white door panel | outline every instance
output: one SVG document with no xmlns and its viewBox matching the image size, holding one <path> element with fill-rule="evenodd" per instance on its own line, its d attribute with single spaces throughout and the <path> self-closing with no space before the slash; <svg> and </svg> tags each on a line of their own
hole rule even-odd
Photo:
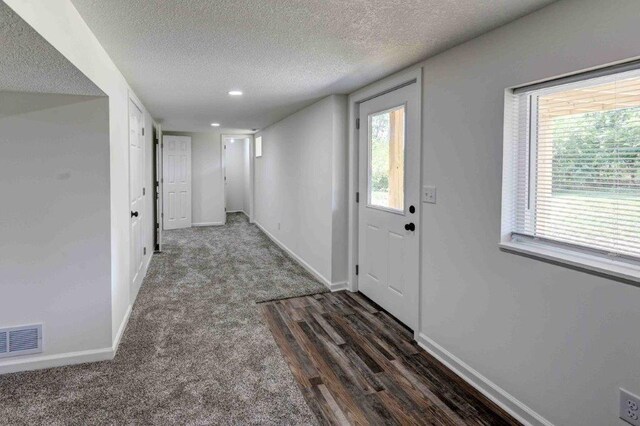
<svg viewBox="0 0 640 426">
<path fill-rule="evenodd" d="M 412 329 L 416 329 L 418 320 L 419 248 L 418 220 L 420 213 L 420 170 L 419 97 L 414 83 L 360 104 L 359 115 L 361 124 L 359 134 L 359 203 L 358 207 L 359 221 L 359 290 Z"/>
<path fill-rule="evenodd" d="M 163 227 L 166 230 L 191 227 L 191 138 L 187 136 L 163 136 L 163 194 L 164 206 L 163 210 L 164 214 Z"/>
<path fill-rule="evenodd" d="M 131 220 L 130 237 L 130 273 L 133 289 L 137 289 L 142 278 L 141 273 L 144 258 L 143 253 L 144 248 L 143 244 L 143 214 L 144 204 L 143 200 L 144 164 L 144 147 L 143 124 L 143 115 L 140 109 L 130 100 L 130 115 L 129 130 L 130 156 L 129 160 L 130 164 L 130 216 Z"/>
</svg>

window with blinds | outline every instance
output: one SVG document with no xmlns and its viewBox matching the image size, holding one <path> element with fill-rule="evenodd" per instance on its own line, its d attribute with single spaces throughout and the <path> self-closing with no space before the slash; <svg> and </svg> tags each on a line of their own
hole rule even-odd
<svg viewBox="0 0 640 426">
<path fill-rule="evenodd" d="M 512 188 L 509 224 L 512 241 L 534 240 L 640 261 L 640 71 L 632 70 L 561 82 L 512 92 L 508 97 L 511 125 L 506 137 L 511 138 L 509 153 L 511 162 L 505 170 L 510 172 Z"/>
</svg>

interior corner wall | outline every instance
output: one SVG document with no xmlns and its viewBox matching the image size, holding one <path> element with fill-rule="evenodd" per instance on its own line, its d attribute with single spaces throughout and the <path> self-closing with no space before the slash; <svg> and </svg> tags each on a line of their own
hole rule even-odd
<svg viewBox="0 0 640 426">
<path fill-rule="evenodd" d="M 190 136 L 192 141 L 192 225 L 199 226 L 220 225 L 225 223 L 226 218 L 225 211 L 224 189 L 221 150 L 221 139 L 224 129 L 222 130 L 214 130 L 206 133 L 180 132 L 168 130 L 163 131 L 163 135 Z"/>
<path fill-rule="evenodd" d="M 640 287 L 549 263 L 500 251 L 502 160 L 505 89 L 640 56 L 639 1 L 619 0 L 613 3 L 596 0 L 561 0 L 525 17 L 418 64 L 423 68 L 423 184 L 437 185 L 438 203 L 422 205 L 422 261 L 420 341 L 455 365 L 470 367 L 466 372 L 481 385 L 486 380 L 506 392 L 501 400 L 509 402 L 506 393 L 554 425 L 626 425 L 618 416 L 620 386 L 639 395 L 640 339 L 637 332 L 640 321 Z"/>
<path fill-rule="evenodd" d="M 0 193 L 4 195 L 0 212 L 0 277 L 2 292 L 0 299 L 0 327 L 43 324 L 43 353 L 0 359 L 0 371 L 17 371 L 24 365 L 42 357 L 111 347 L 111 291 L 109 189 L 109 130 L 108 99 L 104 97 L 0 92 Z"/>
<path fill-rule="evenodd" d="M 269 234 L 303 262 L 327 285 L 333 284 L 334 216 L 333 207 L 342 207 L 341 194 L 335 195 L 334 181 L 340 173 L 333 170 L 339 163 L 335 158 L 343 151 L 335 151 L 340 142 L 335 139 L 340 133 L 335 126 L 345 124 L 335 117 L 346 113 L 346 96 L 330 96 L 260 131 L 256 136 L 262 136 L 262 157 L 255 158 L 254 167 L 255 221 Z M 346 221 L 346 208 L 343 213 Z"/>
<path fill-rule="evenodd" d="M 130 286 L 130 242 L 129 173 L 128 112 L 129 98 L 135 95 L 120 72 L 111 60 L 72 4 L 70 0 L 5 0 L 6 4 L 10 7 L 108 96 L 109 104 L 110 210 L 111 272 L 110 294 L 111 326 L 112 347 L 115 349 L 125 326 L 133 301 Z M 147 265 L 153 250 L 148 251 L 143 265 Z M 145 220 L 150 219 L 149 214 L 144 212 Z M 145 185 L 148 189 L 152 182 L 146 181 Z M 146 127 L 150 130 L 151 123 L 145 123 Z M 145 234 L 145 241 L 150 237 Z M 147 233 L 151 228 L 145 227 Z M 145 180 L 150 177 L 146 173 Z"/>
<path fill-rule="evenodd" d="M 332 151 L 333 155 L 332 180 L 332 204 L 331 208 L 332 214 L 332 283 L 346 283 L 348 279 L 348 191 L 348 101 L 347 95 L 338 95 L 333 97 L 335 106 L 333 117 L 333 144 Z"/>
</svg>

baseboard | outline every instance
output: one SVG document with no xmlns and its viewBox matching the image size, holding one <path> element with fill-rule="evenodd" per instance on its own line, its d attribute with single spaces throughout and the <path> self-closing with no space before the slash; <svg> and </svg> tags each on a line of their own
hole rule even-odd
<svg viewBox="0 0 640 426">
<path fill-rule="evenodd" d="M 143 266 L 142 271 L 142 278 L 139 286 L 137 287 L 135 295 L 134 295 L 132 304 L 137 298 L 138 294 L 144 283 L 144 280 L 148 271 L 152 258 L 155 253 L 157 253 L 156 251 L 152 251 L 147 258 L 147 259 Z"/>
<path fill-rule="evenodd" d="M 345 282 L 332 283 L 305 261 L 296 254 L 269 232 L 260 224 L 256 220 L 255 225 L 270 239 L 306 270 L 331 291 L 339 291 L 347 288 L 347 283 Z"/>
<path fill-rule="evenodd" d="M 460 377 L 523 424 L 534 426 L 553 426 L 553 424 L 540 415 L 471 367 L 439 345 L 431 339 L 422 333 L 416 333 L 416 340 L 420 346 L 450 369 Z"/>
<path fill-rule="evenodd" d="M 128 324 L 131 313 L 132 312 L 133 304 L 130 304 L 127 310 L 112 344 L 112 348 L 113 356 L 115 356 L 121 340 L 124 333 Z"/>
<path fill-rule="evenodd" d="M 346 290 L 348 289 L 348 283 L 347 281 L 344 281 L 340 282 L 332 283 L 329 288 L 333 292 L 337 291 Z"/>
<path fill-rule="evenodd" d="M 220 226 L 225 224 L 225 222 L 204 222 L 200 223 L 192 223 L 191 227 L 197 227 L 216 226 Z"/>
<path fill-rule="evenodd" d="M 72 365 L 93 362 L 104 361 L 113 359 L 114 352 L 111 346 L 106 348 L 42 356 L 33 357 L 24 359 L 12 359 L 4 361 L 0 364 L 0 375 L 5 374 L 42 369 Z"/>
</svg>

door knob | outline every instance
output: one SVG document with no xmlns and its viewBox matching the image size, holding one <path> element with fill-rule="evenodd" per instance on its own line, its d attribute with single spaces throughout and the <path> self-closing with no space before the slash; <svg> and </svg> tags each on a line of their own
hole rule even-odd
<svg viewBox="0 0 640 426">
<path fill-rule="evenodd" d="M 131 211 L 131 217 L 138 217 L 139 213 L 137 211 L 133 212 L 135 211 Z"/>
<path fill-rule="evenodd" d="M 409 224 L 405 224 L 405 230 L 410 231 L 415 231 L 415 224 L 413 223 L 407 223 Z"/>
</svg>

